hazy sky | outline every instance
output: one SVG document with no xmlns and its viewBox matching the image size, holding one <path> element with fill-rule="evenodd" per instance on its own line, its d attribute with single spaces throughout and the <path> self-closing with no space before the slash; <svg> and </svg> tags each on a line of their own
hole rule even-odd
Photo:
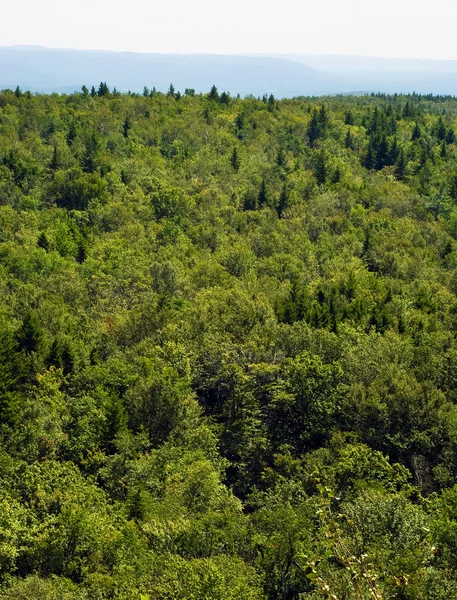
<svg viewBox="0 0 457 600">
<path fill-rule="evenodd" d="M 20 44 L 67 48 L 125 50 L 144 52 L 267 53 L 330 53 L 396 57 L 424 57 L 446 59 L 457 59 L 455 28 L 457 20 L 457 0 L 348 0 L 167 0 L 0 0 L 0 46 Z"/>
</svg>

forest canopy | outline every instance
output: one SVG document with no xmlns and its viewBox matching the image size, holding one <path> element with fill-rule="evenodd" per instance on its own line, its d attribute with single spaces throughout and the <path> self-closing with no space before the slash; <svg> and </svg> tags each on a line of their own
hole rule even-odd
<svg viewBox="0 0 457 600">
<path fill-rule="evenodd" d="M 447 600 L 457 595 L 457 100 L 450 97 L 408 95 L 277 99 L 272 96 L 238 98 L 214 87 L 202 96 L 191 89 L 159 93 L 145 85 L 144 94 L 120 94 L 103 83 L 69 95 L 36 95 L 16 89 L 0 91 L 0 595 L 7 600 L 280 600 L 355 599 Z"/>
</svg>

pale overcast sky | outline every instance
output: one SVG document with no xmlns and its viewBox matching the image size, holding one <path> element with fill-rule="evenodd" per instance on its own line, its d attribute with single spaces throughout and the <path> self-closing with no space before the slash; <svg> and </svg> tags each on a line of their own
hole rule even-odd
<svg viewBox="0 0 457 600">
<path fill-rule="evenodd" d="M 141 52 L 212 53 L 323 53 L 350 54 L 392 57 L 409 57 L 457 59 L 457 47 L 455 31 L 457 20 L 457 0 L 379 0 L 375 2 L 368 0 L 213 0 L 127 0 L 0 0 L 0 46 L 19 45 L 37 45 L 62 48 L 124 50 Z"/>
</svg>

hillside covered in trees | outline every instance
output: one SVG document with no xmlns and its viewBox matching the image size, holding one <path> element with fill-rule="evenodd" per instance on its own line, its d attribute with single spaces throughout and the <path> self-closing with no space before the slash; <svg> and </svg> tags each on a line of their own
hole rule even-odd
<svg viewBox="0 0 457 600">
<path fill-rule="evenodd" d="M 284 99 L 232 98 L 214 87 L 206 96 L 192 91 L 119 95 L 102 82 L 97 91 L 48 96 L 5 90 L 0 95 L 0 593 L 7 600 L 449 600 L 457 595 L 457 98 L 412 95 Z"/>
</svg>

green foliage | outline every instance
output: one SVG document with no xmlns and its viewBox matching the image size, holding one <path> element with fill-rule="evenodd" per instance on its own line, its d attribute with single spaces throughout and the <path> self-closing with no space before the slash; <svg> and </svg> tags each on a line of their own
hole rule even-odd
<svg viewBox="0 0 457 600">
<path fill-rule="evenodd" d="M 272 94 L 242 99 L 213 88 L 205 95 L 187 87 L 183 96 L 171 85 L 166 95 L 145 87 L 142 94 L 121 94 L 104 83 L 74 94 L 50 96 L 4 90 L 0 97 L 0 596 L 10 600 L 253 599 L 289 600 L 352 599 L 446 600 L 457 596 L 457 407 L 457 187 L 456 148 L 457 102 L 454 98 L 412 95 L 277 99 Z"/>
</svg>

